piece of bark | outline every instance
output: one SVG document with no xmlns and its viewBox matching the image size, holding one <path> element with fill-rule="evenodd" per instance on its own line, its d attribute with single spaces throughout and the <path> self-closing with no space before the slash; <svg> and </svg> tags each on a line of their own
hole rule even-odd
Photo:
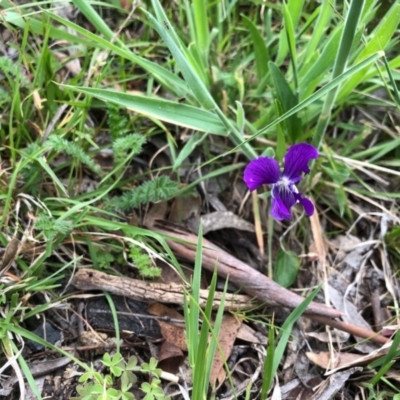
<svg viewBox="0 0 400 400">
<path fill-rule="evenodd" d="M 102 272 L 90 269 L 80 269 L 74 276 L 71 283 L 77 288 L 85 291 L 90 290 L 103 290 L 117 295 L 129 297 L 141 301 L 156 301 L 164 303 L 170 303 L 183 305 L 185 293 L 183 284 L 169 283 L 156 283 L 133 279 L 125 277 L 120 277 L 106 274 Z M 254 308 L 255 304 L 251 296 L 226 293 L 225 296 L 225 309 L 231 311 L 245 310 Z M 200 290 L 200 306 L 204 308 L 209 294 L 209 290 Z M 223 294 L 220 292 L 215 292 L 213 306 L 214 310 L 218 308 Z"/>
</svg>

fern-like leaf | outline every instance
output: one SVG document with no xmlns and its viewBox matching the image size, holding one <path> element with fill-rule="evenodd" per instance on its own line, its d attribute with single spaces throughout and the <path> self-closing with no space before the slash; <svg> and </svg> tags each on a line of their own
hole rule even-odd
<svg viewBox="0 0 400 400">
<path fill-rule="evenodd" d="M 117 138 L 113 143 L 113 149 L 115 160 L 120 161 L 125 160 L 128 156 L 132 157 L 140 152 L 144 143 L 145 143 L 146 139 L 143 135 L 137 134 L 130 134 L 123 137 Z"/>
<path fill-rule="evenodd" d="M 109 103 L 107 109 L 108 122 L 111 136 L 114 140 L 123 136 L 127 133 L 127 129 L 128 121 L 126 117 L 120 114 L 121 109 L 117 104 Z"/>
<path fill-rule="evenodd" d="M 143 204 L 147 204 L 151 202 L 165 201 L 175 196 L 179 189 L 178 183 L 174 182 L 167 176 L 159 176 L 153 180 L 145 182 L 140 186 L 126 193 L 119 197 L 114 198 L 112 201 L 114 207 L 122 211 L 126 211 L 130 209 L 135 208 Z"/>
<path fill-rule="evenodd" d="M 41 214 L 38 218 L 35 223 L 35 229 L 42 231 L 47 239 L 51 240 L 55 238 L 57 234 L 66 235 L 73 229 L 73 225 L 70 221 L 58 220 L 49 215 Z"/>
<path fill-rule="evenodd" d="M 69 141 L 56 135 L 51 135 L 47 141 L 45 142 L 45 146 L 49 148 L 53 148 L 57 152 L 65 152 L 73 157 L 82 163 L 88 166 L 90 169 L 99 174 L 102 172 L 99 166 L 95 164 L 93 160 L 89 156 L 89 155 L 84 152 L 82 148 L 75 143 Z"/>
<path fill-rule="evenodd" d="M 148 254 L 144 253 L 141 248 L 131 243 L 130 248 L 130 253 L 129 255 L 139 272 L 142 276 L 150 278 L 157 277 L 161 275 L 161 269 L 154 266 L 152 261 Z"/>
</svg>

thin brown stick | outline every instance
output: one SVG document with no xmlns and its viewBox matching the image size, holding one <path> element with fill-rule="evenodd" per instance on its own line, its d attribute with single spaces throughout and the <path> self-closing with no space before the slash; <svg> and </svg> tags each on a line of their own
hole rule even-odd
<svg viewBox="0 0 400 400">
<path fill-rule="evenodd" d="M 378 343 L 385 344 L 391 340 L 369 329 L 351 324 L 342 321 L 334 320 L 320 316 L 312 316 L 311 318 L 314 320 L 342 331 L 347 332 L 355 336 L 365 338 Z"/>
</svg>

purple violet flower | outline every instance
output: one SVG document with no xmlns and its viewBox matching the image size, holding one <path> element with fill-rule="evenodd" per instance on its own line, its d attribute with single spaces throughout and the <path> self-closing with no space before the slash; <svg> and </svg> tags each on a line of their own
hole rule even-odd
<svg viewBox="0 0 400 400">
<path fill-rule="evenodd" d="M 307 174 L 311 171 L 308 166 L 309 160 L 318 158 L 318 150 L 308 143 L 300 143 L 294 145 L 289 148 L 284 157 L 284 167 L 282 173 L 277 161 L 273 158 L 269 157 L 259 157 L 248 164 L 244 172 L 244 181 L 251 191 L 252 191 L 265 184 L 269 185 L 273 185 L 271 190 L 272 198 L 272 206 L 271 213 L 272 217 L 278 220 L 291 219 L 291 207 L 297 203 L 301 203 L 307 215 L 312 216 L 314 212 L 314 206 L 310 200 L 304 197 L 298 190 L 295 184 L 303 179 L 302 173 Z"/>
</svg>

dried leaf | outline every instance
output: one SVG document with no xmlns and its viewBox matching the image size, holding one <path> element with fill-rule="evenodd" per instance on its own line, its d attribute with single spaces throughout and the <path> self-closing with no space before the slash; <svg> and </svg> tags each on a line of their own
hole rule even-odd
<svg viewBox="0 0 400 400">
<path fill-rule="evenodd" d="M 343 368 L 351 363 L 353 366 L 355 361 L 361 358 L 359 354 L 347 353 L 335 353 L 335 360 L 331 360 L 331 354 L 328 352 L 322 352 L 316 353 L 310 352 L 306 352 L 306 356 L 315 364 L 324 369 L 329 369 L 334 368 L 336 369 Z"/>
<path fill-rule="evenodd" d="M 177 321 L 171 321 L 167 322 L 158 320 L 160 327 L 162 336 L 167 343 L 173 343 L 176 347 L 182 351 L 187 351 L 187 347 L 185 334 L 184 329 L 184 325 L 178 321 L 185 321 L 182 315 L 176 311 L 162 304 L 158 303 L 153 303 L 149 305 L 148 310 L 150 314 L 158 316 L 170 318 Z"/>
<path fill-rule="evenodd" d="M 161 346 L 158 357 L 158 367 L 165 371 L 170 373 L 175 374 L 179 371 L 179 367 L 184 359 L 184 354 L 180 348 L 173 343 L 166 341 L 161 344 Z"/>
<path fill-rule="evenodd" d="M 237 338 L 251 343 L 267 345 L 268 341 L 266 337 L 257 332 L 249 326 L 243 323 L 242 323 L 239 328 L 239 329 L 237 333 Z"/>
<path fill-rule="evenodd" d="M 201 208 L 202 201 L 200 196 L 190 196 L 188 197 L 176 197 L 173 202 L 170 212 L 168 220 L 175 223 L 181 223 L 189 225 L 191 229 L 195 232 L 197 232 L 199 224 Z"/>
<path fill-rule="evenodd" d="M 168 307 L 163 304 L 154 302 L 156 303 L 153 303 L 149 304 L 148 309 L 149 313 L 155 316 L 170 317 L 168 318 L 184 321 L 184 317 L 178 312 Z"/>
<path fill-rule="evenodd" d="M 362 356 L 349 353 L 346 354 L 352 354 L 347 363 L 340 363 L 340 366 L 336 367 L 332 370 L 325 373 L 325 375 L 330 375 L 337 372 L 338 370 L 355 366 L 362 366 L 368 364 L 377 359 L 387 354 L 389 350 L 393 343 L 393 341 L 389 341 L 388 343 L 384 344 L 381 348 L 371 352 L 372 353 Z M 352 357 L 356 355 L 358 357 Z"/>
<path fill-rule="evenodd" d="M 174 343 L 179 349 L 183 351 L 188 351 L 187 346 L 184 328 L 180 327 L 167 323 L 163 321 L 158 321 L 159 325 L 160 325 L 161 333 L 166 342 Z"/>
<path fill-rule="evenodd" d="M 1 275 L 5 273 L 10 267 L 17 257 L 21 246 L 20 247 L 20 242 L 17 237 L 15 237 L 11 239 L 11 240 L 7 245 L 6 249 L 5 250 L 1 264 L 1 269 L 0 273 Z"/>
<path fill-rule="evenodd" d="M 219 347 L 218 347 L 214 357 L 212 368 L 210 376 L 210 385 L 213 387 L 217 382 L 223 382 L 225 379 L 225 372 L 223 368 L 224 363 L 229 357 L 231 353 L 234 343 L 236 339 L 239 328 L 242 323 L 239 319 L 232 315 L 226 314 L 223 318 L 220 331 L 218 338 Z"/>
</svg>

